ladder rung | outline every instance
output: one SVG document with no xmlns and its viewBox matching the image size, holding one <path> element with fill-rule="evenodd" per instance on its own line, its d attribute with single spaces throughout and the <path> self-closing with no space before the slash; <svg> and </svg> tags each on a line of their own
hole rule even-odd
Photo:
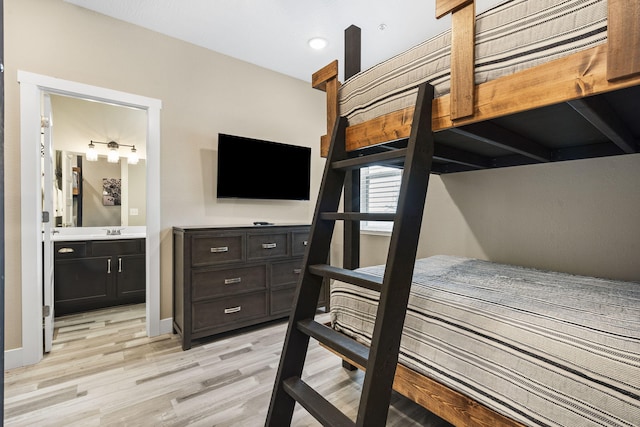
<svg viewBox="0 0 640 427">
<path fill-rule="evenodd" d="M 346 282 L 372 290 L 380 292 L 382 284 L 383 278 L 381 277 L 346 269 L 324 264 L 309 265 L 309 272 L 315 275 L 326 277 Z"/>
<path fill-rule="evenodd" d="M 361 366 L 367 366 L 367 362 L 369 357 L 369 348 L 351 338 L 317 322 L 311 319 L 306 319 L 298 322 L 297 326 L 300 331 L 312 337 L 318 341 L 346 357 Z"/>
<path fill-rule="evenodd" d="M 396 217 L 396 213 L 376 213 L 354 212 L 322 212 L 321 215 L 321 219 L 325 220 L 329 220 L 360 221 L 394 221 Z"/>
<path fill-rule="evenodd" d="M 299 403 L 313 416 L 325 426 L 346 427 L 356 426 L 354 422 L 337 408 L 304 382 L 304 381 L 297 377 L 292 377 L 283 381 L 283 388 L 289 395 Z"/>
<path fill-rule="evenodd" d="M 338 169 L 349 170 L 358 169 L 373 165 L 403 165 L 407 150 L 404 148 L 401 149 L 352 158 L 344 160 L 336 161 L 332 163 L 332 169 Z"/>
</svg>

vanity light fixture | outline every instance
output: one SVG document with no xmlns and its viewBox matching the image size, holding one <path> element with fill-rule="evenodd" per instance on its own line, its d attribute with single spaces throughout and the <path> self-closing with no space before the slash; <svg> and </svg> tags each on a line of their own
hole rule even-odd
<svg viewBox="0 0 640 427">
<path fill-rule="evenodd" d="M 118 151 L 120 146 L 131 147 L 131 151 L 128 157 L 128 164 L 137 164 L 139 161 L 139 157 L 135 145 L 120 144 L 114 141 L 106 142 L 95 141 L 91 140 L 86 154 L 87 161 L 98 161 L 98 154 L 96 149 L 95 144 L 100 144 L 107 145 L 108 149 L 107 160 L 110 163 L 118 163 L 120 157 Z"/>
<path fill-rule="evenodd" d="M 308 41 L 309 46 L 315 50 L 319 50 L 323 49 L 328 45 L 328 41 L 325 39 L 321 37 L 314 37 Z"/>
</svg>

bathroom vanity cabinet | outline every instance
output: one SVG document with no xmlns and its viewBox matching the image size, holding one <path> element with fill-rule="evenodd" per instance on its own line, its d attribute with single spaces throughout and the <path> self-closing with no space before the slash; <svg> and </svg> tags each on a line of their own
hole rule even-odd
<svg viewBox="0 0 640 427">
<path fill-rule="evenodd" d="M 181 336 L 183 350 L 189 349 L 193 340 L 288 316 L 291 311 L 297 282 L 302 272 L 303 258 L 309 238 L 309 225 L 269 225 L 265 226 L 229 227 L 173 227 L 174 278 L 173 295 L 173 328 Z M 324 283 L 320 292 L 319 306 L 328 306 L 328 287 Z"/>
<path fill-rule="evenodd" d="M 116 240 L 61 241 L 54 243 L 54 308 L 55 316 L 118 305 L 145 302 L 146 273 L 145 259 L 145 239 L 120 239 Z"/>
</svg>

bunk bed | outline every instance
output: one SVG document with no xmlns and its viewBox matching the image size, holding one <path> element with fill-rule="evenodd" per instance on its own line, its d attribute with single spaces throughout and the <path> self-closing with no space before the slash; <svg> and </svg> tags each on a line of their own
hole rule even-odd
<svg viewBox="0 0 640 427">
<path fill-rule="evenodd" d="M 508 1 L 476 18 L 473 0 L 436 0 L 436 17 L 452 13 L 452 30 L 441 39 L 424 42 L 437 45 L 445 65 L 429 74 L 420 74 L 421 66 L 403 74 L 410 65 L 401 58 L 408 55 L 415 63 L 418 47 L 359 73 L 359 52 L 345 58 L 348 79 L 343 85 L 338 80 L 338 62 L 334 61 L 313 75 L 312 86 L 327 92 L 327 135 L 321 137 L 321 154 L 327 155 L 330 136 L 340 116 L 347 119 L 345 149 L 355 157 L 363 153 L 392 152 L 405 146 L 412 125 L 416 87 L 426 81 L 436 88 L 431 119 L 435 142 L 432 172 L 439 174 L 587 158 L 639 153 L 640 124 L 637 117 L 640 106 L 640 2 L 633 0 Z M 502 405 L 483 398 L 490 394 L 480 386 L 454 384 L 457 380 L 447 381 L 447 373 L 437 376 L 416 366 L 416 353 L 402 349 L 393 388 L 457 426 L 491 426 L 554 425 L 554 412 L 545 413 L 544 407 L 528 411 L 526 400 L 533 397 L 524 392 L 520 403 Z M 527 53 L 540 58 L 521 64 L 503 52 L 488 52 L 480 45 L 484 38 L 498 37 L 509 48 L 509 37 L 519 37 L 516 30 L 497 35 L 485 34 L 489 22 L 508 9 L 526 8 L 528 3 L 541 5 L 536 12 L 541 22 L 551 22 L 551 9 L 573 21 L 582 33 L 553 39 L 512 42 L 512 46 L 527 45 Z M 597 425 L 637 425 L 640 415 L 639 359 L 638 307 L 618 301 L 632 320 L 625 336 L 624 353 L 623 387 L 613 387 L 616 398 L 605 397 L 608 391 L 590 403 L 581 402 L 591 413 Z M 366 325 L 376 298 L 336 282 L 332 289 L 332 326 L 344 333 L 367 343 Z M 416 263 L 415 271 L 423 271 L 423 263 L 444 277 L 461 274 L 461 265 L 474 267 L 469 273 L 499 285 L 523 284 L 533 271 L 472 260 L 436 258 Z M 563 280 L 571 285 L 582 281 L 584 286 L 602 289 L 622 289 L 638 305 L 638 285 L 604 281 L 597 282 L 549 272 L 536 272 L 531 282 L 552 283 Z M 592 377 L 591 387 L 606 388 L 606 370 Z M 487 73 L 486 67 L 503 62 L 509 63 L 497 74 Z M 598 419 L 600 411 L 619 415 L 619 419 Z M 360 42 L 346 40 L 347 56 Z M 526 15 L 512 27 L 528 28 Z M 557 368 L 561 363 L 549 355 L 548 363 Z M 353 309 L 353 294 L 358 294 L 359 309 Z M 578 369 L 569 368 L 567 376 L 581 375 Z M 361 365 L 340 354 L 345 361 L 362 369 Z M 349 252 L 352 239 L 345 239 L 345 252 Z M 569 409 L 573 404 L 568 396 L 562 396 Z M 575 317 L 566 324 L 581 327 Z M 381 267 L 364 270 L 375 275 Z M 436 339 L 424 338 L 428 348 Z M 510 27 L 503 23 L 493 24 L 494 28 Z M 397 160 L 389 160 L 388 165 L 397 165 Z M 426 361 L 432 372 L 435 365 Z M 352 255 L 349 263 L 355 269 Z"/>
</svg>

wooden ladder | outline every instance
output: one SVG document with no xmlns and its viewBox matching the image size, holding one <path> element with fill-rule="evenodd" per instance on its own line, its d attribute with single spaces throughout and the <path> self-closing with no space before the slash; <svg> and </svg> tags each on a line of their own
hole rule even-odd
<svg viewBox="0 0 640 427">
<path fill-rule="evenodd" d="M 278 427 L 290 425 L 296 401 L 325 426 L 383 426 L 386 422 L 415 260 L 434 149 L 433 134 L 431 128 L 432 85 L 422 84 L 419 89 L 410 137 L 405 148 L 350 158 L 345 148 L 346 118 L 340 118 L 335 125 L 310 234 L 309 244 L 303 263 L 304 270 L 297 289 L 294 308 L 290 318 L 265 426 Z M 320 289 L 325 278 L 335 279 L 380 292 L 380 298 L 370 347 L 365 346 L 314 320 Z M 354 422 L 301 379 L 309 341 L 311 337 L 366 369 L 357 418 Z M 351 270 L 326 265 L 336 220 L 349 221 L 394 221 L 384 278 L 380 278 Z M 397 209 L 395 214 L 383 214 L 352 212 L 337 212 L 347 171 L 379 164 L 404 164 Z"/>
</svg>

